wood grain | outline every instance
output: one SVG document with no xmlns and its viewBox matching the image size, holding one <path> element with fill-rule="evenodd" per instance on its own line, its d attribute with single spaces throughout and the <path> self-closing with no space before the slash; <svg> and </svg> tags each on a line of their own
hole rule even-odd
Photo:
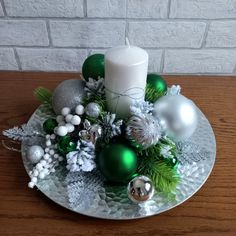
<svg viewBox="0 0 236 236">
<path fill-rule="evenodd" d="M 11 152 L 1 147 L 0 158 L 0 236 L 46 236 L 62 236 L 99 235 L 106 236 L 119 235 L 134 236 L 159 235 L 212 236 L 236 235 L 236 107 L 236 77 L 210 77 L 188 76 L 165 76 L 168 84 L 181 84 L 183 94 L 194 100 L 209 119 L 215 132 L 217 143 L 217 160 L 211 176 L 203 187 L 193 197 L 183 204 L 171 210 L 156 216 L 138 220 L 128 221 L 112 221 L 95 219 L 73 213 L 55 204 L 38 191 L 27 188 L 28 178 L 23 166 L 20 153 Z M 39 103 L 32 95 L 32 90 L 38 86 L 43 86 L 53 89 L 61 81 L 65 79 L 78 78 L 79 74 L 59 73 L 28 73 L 0 72 L 0 96 L 1 100 L 0 107 L 0 126 L 1 130 L 26 122 Z"/>
</svg>

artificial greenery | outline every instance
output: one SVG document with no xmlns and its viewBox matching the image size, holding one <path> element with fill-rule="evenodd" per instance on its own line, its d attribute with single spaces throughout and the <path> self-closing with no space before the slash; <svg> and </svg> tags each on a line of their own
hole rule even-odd
<svg viewBox="0 0 236 236">
<path fill-rule="evenodd" d="M 34 92 L 35 97 L 40 101 L 47 104 L 51 104 L 52 100 L 52 92 L 46 88 L 42 87 L 39 87 L 35 89 Z"/>
<path fill-rule="evenodd" d="M 175 189 L 180 180 L 180 178 L 176 171 L 177 162 L 172 163 L 176 160 L 176 153 L 177 151 L 175 143 L 169 138 L 165 138 L 160 140 L 157 144 L 147 149 L 139 151 L 138 154 L 139 160 L 139 164 L 138 173 L 148 176 L 152 180 L 155 187 L 160 191 L 165 193 L 169 193 Z M 166 155 L 163 155 L 162 150 L 167 149 L 168 151 Z"/>
<path fill-rule="evenodd" d="M 176 185 L 179 183 L 180 179 L 179 175 L 177 173 L 176 168 L 173 168 L 169 165 L 163 160 L 157 160 L 159 159 L 155 157 L 157 156 L 145 156 L 145 157 L 141 159 L 138 171 L 141 174 L 147 176 L 152 180 L 155 187 L 158 190 L 165 193 L 169 193 L 175 190 L 176 189 Z"/>
<path fill-rule="evenodd" d="M 159 91 L 154 88 L 153 87 L 151 84 L 147 84 L 146 86 L 145 95 L 145 100 L 150 102 L 153 103 L 159 98 L 165 94 L 165 92 Z"/>
</svg>

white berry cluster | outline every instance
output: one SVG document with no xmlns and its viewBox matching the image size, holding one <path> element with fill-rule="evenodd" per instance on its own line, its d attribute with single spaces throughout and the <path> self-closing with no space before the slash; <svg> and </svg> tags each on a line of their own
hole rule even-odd
<svg viewBox="0 0 236 236">
<path fill-rule="evenodd" d="M 85 110 L 83 105 L 78 105 L 75 110 L 76 115 L 71 114 L 71 109 L 67 107 L 64 107 L 61 111 L 61 115 L 58 115 L 56 118 L 58 125 L 55 129 L 55 134 L 57 134 L 59 136 L 64 136 L 68 134 L 68 133 L 72 133 L 75 129 L 75 126 L 79 125 L 81 122 L 80 114 L 81 115 L 83 115 Z"/>
<path fill-rule="evenodd" d="M 46 135 L 46 146 L 44 150 L 44 154 L 40 161 L 34 166 L 33 170 L 29 172 L 29 173 L 31 180 L 28 184 L 28 187 L 33 188 L 39 179 L 43 179 L 48 175 L 51 173 L 55 172 L 55 168 L 59 165 L 59 162 L 63 161 L 63 157 L 56 153 L 55 148 L 54 141 L 56 137 L 55 133 L 51 135 Z"/>
</svg>

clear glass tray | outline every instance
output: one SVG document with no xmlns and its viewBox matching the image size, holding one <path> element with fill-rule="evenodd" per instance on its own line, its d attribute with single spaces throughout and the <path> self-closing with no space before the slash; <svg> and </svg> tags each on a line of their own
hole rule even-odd
<svg viewBox="0 0 236 236">
<path fill-rule="evenodd" d="M 153 198 L 145 203 L 139 204 L 132 203 L 127 197 L 126 186 L 105 186 L 102 179 L 98 173 L 68 174 L 67 170 L 63 167 L 58 168 L 55 173 L 51 174 L 45 179 L 38 182 L 36 186 L 43 193 L 54 202 L 72 211 L 89 216 L 106 219 L 115 219 L 120 220 L 141 218 L 155 215 L 168 210 L 184 202 L 200 189 L 209 176 L 214 165 L 216 153 L 216 145 L 214 133 L 209 122 L 202 112 L 198 108 L 199 116 L 199 124 L 195 133 L 187 142 L 182 143 L 178 143 L 179 150 L 181 150 L 179 157 L 181 163 L 178 167 L 178 172 L 180 173 L 182 180 L 174 193 L 175 197 L 156 192 Z M 39 132 L 42 132 L 42 125 L 43 121 L 52 115 L 44 105 L 41 105 L 34 113 L 27 123 Z M 44 144 L 44 139 L 36 136 L 22 142 L 22 157 L 27 174 L 33 165 L 27 160 L 26 155 L 27 147 L 36 144 Z"/>
</svg>

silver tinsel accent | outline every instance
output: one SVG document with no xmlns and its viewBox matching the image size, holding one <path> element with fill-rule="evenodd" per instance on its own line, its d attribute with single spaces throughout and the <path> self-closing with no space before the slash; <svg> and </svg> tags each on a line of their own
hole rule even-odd
<svg viewBox="0 0 236 236">
<path fill-rule="evenodd" d="M 95 157 L 95 147 L 93 143 L 89 141 L 88 141 L 80 140 L 82 141 L 78 141 L 77 148 L 77 150 L 71 152 L 66 155 L 67 163 L 67 169 L 71 172 L 83 171 L 87 172 L 91 171 L 96 168 Z"/>
<path fill-rule="evenodd" d="M 80 208 L 86 210 L 90 209 L 98 197 L 99 196 L 98 192 L 102 190 L 103 190 L 103 183 L 104 179 L 99 172 L 95 170 L 96 171 L 88 172 L 76 172 L 70 173 L 68 174 L 66 179 L 67 185 L 67 190 L 69 201 L 70 206 L 73 208 Z"/>
<path fill-rule="evenodd" d="M 147 115 L 133 116 L 131 117 L 127 124 L 126 130 L 126 134 L 129 139 L 135 141 L 139 144 L 145 149 L 151 146 L 152 145 L 156 144 L 161 137 L 162 135 L 162 131 L 161 126 L 158 120 L 151 115 L 149 114 L 145 114 Z"/>
<path fill-rule="evenodd" d="M 24 124 L 20 126 L 22 127 L 18 127 L 16 126 L 10 129 L 3 131 L 2 134 L 7 137 L 14 140 L 23 141 L 25 139 L 36 135 L 41 136 L 43 135 L 33 129 L 32 127 L 28 126 L 26 125 L 28 124 Z"/>
<path fill-rule="evenodd" d="M 183 165 L 188 164 L 192 164 L 201 161 L 205 160 L 211 156 L 211 153 L 198 145 L 190 142 L 179 142 L 176 144 L 177 148 L 177 158 L 179 162 Z"/>
</svg>

